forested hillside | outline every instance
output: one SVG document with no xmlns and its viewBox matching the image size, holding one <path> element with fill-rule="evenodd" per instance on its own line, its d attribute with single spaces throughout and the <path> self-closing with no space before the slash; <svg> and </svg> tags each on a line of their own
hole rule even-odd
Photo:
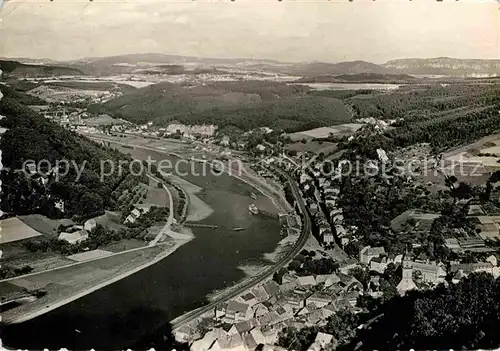
<svg viewBox="0 0 500 351">
<path fill-rule="evenodd" d="M 376 157 L 375 150 L 380 147 L 389 150 L 399 147 L 406 147 L 418 143 L 429 142 L 436 152 L 460 145 L 494 133 L 500 130 L 500 85 L 457 85 L 443 87 L 439 86 L 423 87 L 417 90 L 399 91 L 388 94 L 382 94 L 374 92 L 343 99 L 345 103 L 351 105 L 356 117 L 364 118 L 369 117 L 384 119 L 396 119 L 395 128 L 389 130 L 382 134 L 373 135 L 367 138 L 359 138 L 349 143 L 349 147 L 363 154 Z"/>
<path fill-rule="evenodd" d="M 119 118 L 123 118 L 136 123 L 142 123 L 152 121 L 159 125 L 164 125 L 174 121 L 187 124 L 215 124 L 221 128 L 232 126 L 245 130 L 265 126 L 290 132 L 323 126 L 344 123 L 350 119 L 349 111 L 338 98 L 314 96 L 306 94 L 309 89 L 305 86 L 259 81 L 247 81 L 245 82 L 221 82 L 194 87 L 181 86 L 167 83 L 162 83 L 127 94 L 99 106 L 92 106 L 93 110 L 107 113 Z"/>
<path fill-rule="evenodd" d="M 107 160 L 115 161 L 116 166 L 119 159 L 130 159 L 129 157 L 91 141 L 65 129 L 40 116 L 34 111 L 20 103 L 19 97 L 25 95 L 0 85 L 4 97 L 0 102 L 0 114 L 6 117 L 0 120 L 0 125 L 8 129 L 2 136 L 0 143 L 2 154 L 2 202 L 1 207 L 4 212 L 12 212 L 17 214 L 40 213 L 55 216 L 54 203 L 59 200 L 65 200 L 66 215 L 82 216 L 94 213 L 100 213 L 106 208 L 114 207 L 112 192 L 130 174 L 127 166 L 121 175 L 117 171 L 100 181 L 101 163 Z M 27 177 L 25 172 L 15 171 L 22 169 L 23 163 L 28 160 L 40 161 L 47 160 L 46 165 L 40 164 L 43 172 L 56 166 L 56 161 L 66 160 L 70 163 L 68 174 L 57 181 L 51 176 L 47 186 L 43 186 L 37 176 Z M 77 177 L 77 172 L 81 172 L 80 178 Z M 59 172 L 65 172 L 65 166 Z"/>
<path fill-rule="evenodd" d="M 40 65 L 24 64 L 17 61 L 5 60 L 0 60 L 0 69 L 2 70 L 4 77 L 15 77 L 19 78 L 34 77 L 61 76 L 59 75 L 81 75 L 83 74 L 80 70 L 68 67 L 61 66 L 47 65 Z"/>
</svg>

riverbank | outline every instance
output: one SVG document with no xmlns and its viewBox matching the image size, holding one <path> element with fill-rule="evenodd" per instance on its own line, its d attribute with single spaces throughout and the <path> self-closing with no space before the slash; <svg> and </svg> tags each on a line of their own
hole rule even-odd
<svg viewBox="0 0 500 351">
<path fill-rule="evenodd" d="M 68 346 L 73 349 L 126 349 L 143 341 L 146 348 L 149 340 L 155 338 L 155 331 L 161 331 L 168 322 L 185 313 L 199 308 L 210 309 L 212 304 L 206 299 L 208 295 L 244 278 L 245 274 L 239 267 L 246 263 L 261 262 L 264 252 L 273 252 L 279 240 L 280 225 L 277 219 L 248 213 L 248 206 L 254 201 L 250 195 L 256 189 L 246 183 L 226 175 L 216 176 L 209 171 L 205 177 L 196 176 L 191 173 L 192 166 L 199 174 L 205 167 L 196 162 L 191 163 L 179 162 L 179 173 L 188 174 L 182 178 L 203 189 L 195 195 L 215 210 L 205 222 L 217 224 L 219 228 L 190 228 L 197 238 L 160 262 L 115 283 L 107 286 L 42 316 L 23 323 L 5 326 L 2 331 L 2 339 L 6 344 L 17 348 L 32 349 L 41 344 L 50 349 L 58 349 Z M 151 157 L 157 162 L 167 160 L 175 164 L 179 159 L 156 150 L 145 150 L 138 147 L 130 150 L 134 157 L 146 160 Z M 260 274 L 251 283 L 261 278 Z M 244 228 L 234 232 L 233 228 Z"/>
<path fill-rule="evenodd" d="M 1 284 L 13 284 L 19 286 L 37 284 L 47 291 L 46 295 L 32 302 L 2 313 L 2 322 L 6 324 L 20 323 L 42 315 L 133 274 L 162 260 L 170 255 L 195 237 L 192 233 L 185 231 L 181 240 L 177 239 L 154 246 L 137 249 L 73 266 L 40 273 L 29 277 L 21 277 Z"/>
<path fill-rule="evenodd" d="M 179 177 L 175 175 L 169 175 L 173 183 L 185 190 L 189 197 L 189 205 L 187 210 L 187 214 L 186 221 L 196 222 L 207 218 L 215 211 L 211 207 L 198 197 L 199 196 L 195 195 L 204 189 L 191 183 L 186 180 Z"/>
</svg>

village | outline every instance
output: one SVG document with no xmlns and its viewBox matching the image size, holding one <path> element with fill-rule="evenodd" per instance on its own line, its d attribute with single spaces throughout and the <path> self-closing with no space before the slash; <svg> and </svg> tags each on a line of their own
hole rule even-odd
<svg viewBox="0 0 500 351">
<path fill-rule="evenodd" d="M 355 315 L 366 312 L 366 299 L 384 302 L 396 295 L 404 296 L 408 291 L 432 289 L 440 284 L 453 284 L 473 273 L 484 272 L 496 277 L 500 276 L 499 255 L 495 246 L 491 244 L 500 238 L 500 216 L 497 208 L 491 208 L 473 199 L 460 199 L 455 204 L 467 209 L 466 218 L 471 226 L 443 226 L 440 232 L 445 248 L 460 259 L 441 259 L 422 252 L 422 243 L 414 239 L 410 245 L 394 247 L 389 245 L 367 245 L 357 225 L 352 225 L 342 205 L 343 187 L 341 170 L 324 174 L 324 157 L 315 160 L 317 154 L 309 152 L 290 152 L 281 146 L 288 136 L 264 127 L 243 134 L 235 138 L 216 131 L 214 125 L 190 126 L 173 123 L 167 126 L 157 126 L 150 122 L 143 125 L 136 125 L 102 114 L 93 116 L 80 109 L 59 107 L 54 110 L 38 107 L 45 116 L 78 133 L 124 137 L 137 136 L 152 139 L 174 139 L 183 144 L 194 156 L 213 154 L 216 159 L 235 157 L 245 158 L 251 162 L 253 171 L 273 187 L 285 192 L 285 196 L 298 215 L 281 214 L 281 236 L 295 239 L 303 228 L 297 204 L 274 171 L 280 169 L 293 176 L 298 186 L 312 224 L 312 236 L 302 251 L 270 278 L 229 300 L 215 304 L 212 310 L 201 317 L 174 330 L 176 340 L 189 344 L 190 350 L 254 350 L 261 344 L 268 350 L 286 350 L 278 345 L 284 329 L 293 328 L 299 331 L 312 326 L 323 327 L 340 311 Z M 440 212 L 411 208 L 400 212 L 390 220 L 390 231 L 419 238 L 428 237 L 434 224 L 443 216 Z M 385 122 L 373 118 L 360 120 L 345 135 L 348 143 L 364 133 L 376 133 L 390 129 L 395 120 Z M 90 220 L 79 226 L 69 222 L 61 228 L 58 238 L 72 244 L 84 241 L 97 224 Z M 308 348 L 315 351 L 335 349 L 339 342 L 334 334 L 318 331 Z M 136 205 L 121 221 L 130 225 L 149 210 Z M 495 153 L 495 146 L 487 145 L 489 152 L 466 155 L 464 163 L 479 162 Z M 366 163 L 389 163 L 390 159 L 384 149 L 377 149 L 378 160 L 370 160 Z M 414 185 L 415 178 L 402 175 L 404 186 Z M 427 155 L 415 153 L 412 157 L 421 162 Z M 460 186 L 456 178 L 449 186 L 452 191 Z M 498 165 L 491 162 L 488 171 L 494 171 Z M 314 160 L 303 167 L 303 159 Z M 498 196 L 498 190 L 493 190 L 491 196 Z M 366 328 L 361 322 L 357 328 Z"/>
<path fill-rule="evenodd" d="M 499 237 L 500 217 L 480 204 L 460 199 L 459 204 L 468 205 L 467 219 L 475 224 L 473 232 L 465 228 L 445 228 L 442 232 L 445 247 L 460 257 L 476 253 L 480 258 L 471 259 L 445 260 L 433 259 L 423 253 L 414 255 L 422 245 L 417 242 L 396 252 L 390 247 L 364 245 L 357 227 L 347 224 L 339 199 L 342 189 L 339 174 L 324 175 L 321 161 L 313 162 L 305 169 L 298 167 L 302 154 L 293 156 L 274 153 L 259 162 L 255 168 L 260 175 L 274 181 L 270 167 L 277 167 L 294 175 L 313 225 L 313 239 L 316 245 L 309 245 L 286 266 L 274 274 L 273 278 L 246 291 L 235 298 L 219 304 L 200 318 L 175 330 L 175 335 L 178 341 L 189 343 L 191 350 L 253 350 L 260 344 L 264 350 L 286 350 L 279 345 L 280 334 L 286 328 L 301 329 L 314 326 L 326 326 L 330 318 L 341 310 L 354 314 L 366 312 L 366 300 L 385 301 L 396 295 L 404 296 L 408 291 L 432 289 L 440 284 L 455 284 L 472 273 L 486 272 L 496 278 L 500 276 L 499 253 L 487 240 Z M 409 233 L 415 237 L 428 236 L 435 221 L 441 217 L 441 213 L 427 212 L 416 208 L 403 211 L 391 220 L 390 229 L 396 233 Z M 318 331 L 308 350 L 334 350 L 338 343 L 335 335 Z M 300 217 L 287 216 L 287 220 L 282 221 L 282 232 L 292 234 L 297 232 L 296 222 L 300 223 Z M 388 163 L 389 159 L 384 150 L 377 150 L 379 161 Z M 352 255 L 352 247 L 356 247 L 356 253 Z M 344 250 L 350 246 L 349 254 Z M 358 328 L 367 327 L 361 323 Z"/>
</svg>

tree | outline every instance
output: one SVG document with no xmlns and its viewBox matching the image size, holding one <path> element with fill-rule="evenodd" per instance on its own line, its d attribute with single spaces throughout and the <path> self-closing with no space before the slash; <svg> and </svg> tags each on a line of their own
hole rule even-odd
<svg viewBox="0 0 500 351">
<path fill-rule="evenodd" d="M 371 278 L 369 273 L 368 270 L 366 270 L 360 267 L 356 267 L 354 268 L 349 270 L 349 274 L 356 278 L 356 279 L 362 283 L 364 289 L 367 289 Z"/>
<path fill-rule="evenodd" d="M 327 319 L 327 323 L 322 330 L 326 333 L 332 334 L 337 340 L 339 344 L 343 344 L 349 342 L 356 334 L 356 329 L 359 323 L 358 316 L 352 312 L 346 309 L 342 309 Z"/>
<path fill-rule="evenodd" d="M 384 314 L 359 335 L 359 341 L 363 341 L 363 349 L 451 349 L 489 349 L 498 347 L 500 343 L 500 336 L 498 332 L 498 326 L 500 322 L 500 279 L 494 279 L 491 275 L 484 273 L 474 273 L 458 283 L 447 286 L 443 284 L 432 290 L 410 292 L 403 297 L 396 297 L 387 303 L 383 309 Z"/>
<path fill-rule="evenodd" d="M 293 327 L 285 327 L 278 335 L 278 340 L 277 345 L 284 347 L 289 350 L 306 350 L 314 341 L 318 331 L 316 327 L 304 328 L 300 330 Z"/>
<path fill-rule="evenodd" d="M 83 215 L 92 214 L 98 211 L 102 211 L 103 207 L 103 200 L 98 194 L 94 193 L 86 192 L 82 196 L 78 202 L 78 209 L 77 214 Z"/>
</svg>

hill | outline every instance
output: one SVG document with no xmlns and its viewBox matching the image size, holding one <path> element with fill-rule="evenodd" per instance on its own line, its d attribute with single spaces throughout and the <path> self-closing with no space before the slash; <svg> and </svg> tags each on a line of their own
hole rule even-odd
<svg viewBox="0 0 500 351">
<path fill-rule="evenodd" d="M 457 59 L 445 57 L 433 58 L 413 58 L 392 60 L 380 65 L 361 60 L 332 63 L 324 62 L 283 62 L 267 59 L 227 58 L 210 58 L 152 53 L 135 54 L 88 58 L 65 62 L 61 62 L 45 59 L 39 60 L 19 59 L 22 63 L 14 59 L 0 59 L 0 68 L 6 72 L 12 72 L 20 76 L 68 75 L 87 74 L 122 74 L 134 72 L 138 69 L 155 71 L 159 70 L 169 74 L 178 74 L 182 73 L 195 74 L 200 73 L 206 70 L 213 73 L 216 68 L 221 70 L 232 69 L 286 74 L 307 77 L 334 75 L 371 73 L 376 74 L 436 75 L 463 76 L 500 75 L 500 60 L 470 59 Z"/>
<path fill-rule="evenodd" d="M 386 68 L 400 71 L 405 74 L 440 75 L 465 76 L 482 75 L 500 75 L 500 60 L 468 59 L 457 59 L 445 57 L 440 58 L 418 59 L 420 58 L 402 59 L 389 61 L 382 66 Z"/>
<path fill-rule="evenodd" d="M 157 64 L 172 64 L 191 63 L 212 65 L 221 64 L 242 64 L 245 62 L 253 64 L 260 64 L 267 63 L 272 64 L 279 63 L 279 61 L 264 59 L 223 58 L 209 58 L 189 56 L 162 54 L 156 53 L 146 53 L 142 54 L 130 54 L 105 57 L 101 57 L 87 58 L 79 60 L 71 61 L 69 63 L 74 64 L 91 63 L 95 65 L 114 65 L 127 63 L 128 64 L 146 63 Z"/>
<path fill-rule="evenodd" d="M 266 126 L 287 131 L 295 131 L 340 123 L 348 121 L 350 117 L 347 109 L 339 99 L 307 95 L 309 88 L 304 86 L 262 81 L 245 81 L 243 82 L 220 82 L 193 87 L 183 86 L 167 83 L 161 83 L 129 93 L 98 106 L 92 106 L 93 112 L 104 112 L 116 117 L 125 119 L 135 123 L 141 123 L 152 121 L 159 125 L 164 125 L 174 121 L 190 125 L 197 124 L 214 124 L 220 127 L 233 126 L 243 130 L 248 130 L 258 127 Z"/>
<path fill-rule="evenodd" d="M 416 78 L 410 75 L 402 74 L 390 74 L 368 73 L 361 73 L 357 74 L 326 75 L 300 78 L 294 82 L 296 83 L 396 83 L 413 82 Z"/>
<path fill-rule="evenodd" d="M 62 199 L 65 203 L 65 216 L 85 216 L 103 213 L 105 208 L 113 209 L 115 196 L 113 192 L 122 182 L 130 180 L 128 167 L 124 167 L 122 175 L 116 172 L 101 180 L 101 161 L 118 162 L 119 159 L 130 160 L 130 157 L 91 141 L 73 132 L 69 131 L 42 117 L 24 105 L 19 97 L 25 94 L 19 92 L 15 92 L 4 85 L 0 85 L 3 97 L 0 103 L 0 114 L 6 117 L 0 120 L 0 126 L 8 129 L 2 136 L 0 141 L 3 169 L 1 174 L 2 184 L 2 197 L 1 208 L 3 212 L 18 214 L 41 213 L 52 217 L 60 215 L 55 208 L 55 203 Z M 46 185 L 42 184 L 38 176 L 29 177 L 23 171 L 23 163 L 28 160 L 38 161 L 45 160 L 46 165 L 40 164 L 38 171 L 43 173 L 56 166 L 56 161 L 67 160 L 71 166 L 67 167 L 61 163 L 61 172 L 68 171 L 67 175 L 62 175 L 59 181 L 50 176 Z"/>
<path fill-rule="evenodd" d="M 364 61 L 347 61 L 349 62 L 331 63 L 327 63 L 319 62 L 307 64 L 299 65 L 296 69 L 296 71 L 305 74 L 349 74 L 372 73 L 390 73 L 390 70 L 388 69 L 372 63 Z"/>
<path fill-rule="evenodd" d="M 51 76 L 72 75 L 81 75 L 84 73 L 77 69 L 68 67 L 40 64 L 27 64 L 21 63 L 17 61 L 12 61 L 0 60 L 0 68 L 2 71 L 5 78 L 13 77 L 18 78 L 34 78 Z"/>
</svg>

